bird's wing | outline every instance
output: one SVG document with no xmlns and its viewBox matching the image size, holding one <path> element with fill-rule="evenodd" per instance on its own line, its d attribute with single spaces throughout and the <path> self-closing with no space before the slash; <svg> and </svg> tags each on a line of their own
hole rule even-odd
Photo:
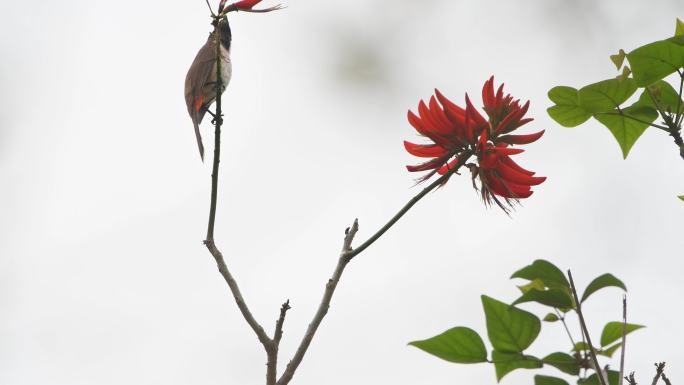
<svg viewBox="0 0 684 385">
<path fill-rule="evenodd" d="M 205 101 L 202 89 L 209 78 L 215 62 L 215 44 L 210 37 L 207 42 L 198 52 L 186 76 L 185 83 L 185 97 L 187 108 L 193 123 L 200 153 L 203 159 L 203 146 L 201 136 L 199 130 L 199 125 L 206 111 L 202 107 Z"/>
</svg>

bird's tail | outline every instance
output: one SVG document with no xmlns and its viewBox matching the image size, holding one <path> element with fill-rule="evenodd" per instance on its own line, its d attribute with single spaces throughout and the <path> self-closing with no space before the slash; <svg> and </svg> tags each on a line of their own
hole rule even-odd
<svg viewBox="0 0 684 385">
<path fill-rule="evenodd" d="M 197 117 L 195 113 L 192 119 L 193 123 L 197 141 L 198 146 L 200 154 L 202 160 L 203 162 L 204 156 L 204 147 L 202 141 L 202 139 L 200 133 L 198 117 Z"/>
</svg>

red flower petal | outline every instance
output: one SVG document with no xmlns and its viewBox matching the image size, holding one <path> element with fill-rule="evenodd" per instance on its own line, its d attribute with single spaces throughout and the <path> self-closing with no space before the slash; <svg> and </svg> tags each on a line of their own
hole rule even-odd
<svg viewBox="0 0 684 385">
<path fill-rule="evenodd" d="M 262 1 L 263 0 L 243 0 L 233 3 L 233 5 L 239 9 L 250 9 Z"/>
<path fill-rule="evenodd" d="M 446 134 L 451 134 L 453 130 L 451 128 L 452 124 L 451 123 L 444 114 L 443 110 L 442 110 L 434 96 L 431 96 L 429 103 L 429 109 L 432 117 L 435 124 L 439 127 L 440 131 Z"/>
<path fill-rule="evenodd" d="M 495 148 L 490 149 L 498 155 L 509 155 L 507 156 L 519 154 L 525 151 L 522 149 L 511 148 L 503 147 L 493 147 Z"/>
<path fill-rule="evenodd" d="M 533 194 L 532 190 L 527 186 L 522 186 L 509 182 L 505 182 L 495 177 L 488 179 L 488 186 L 490 191 L 495 194 L 506 198 L 519 199 L 527 198 Z"/>
<path fill-rule="evenodd" d="M 510 144 L 519 144 L 517 145 L 528 144 L 534 142 L 543 136 L 545 130 L 536 133 L 523 135 L 507 135 L 497 138 L 497 142 L 498 141 L 504 142 Z"/>
<path fill-rule="evenodd" d="M 501 163 L 503 163 L 512 168 L 520 172 L 531 176 L 535 174 L 536 173 L 525 169 L 520 166 L 508 156 L 501 156 L 500 159 Z"/>
<path fill-rule="evenodd" d="M 455 116 L 459 116 L 463 117 L 465 113 L 465 110 L 452 102 L 447 98 L 437 89 L 435 89 L 435 94 L 437 98 L 444 108 L 445 110 L 449 112 Z"/>
<path fill-rule="evenodd" d="M 500 162 L 497 166 L 496 169 L 501 177 L 507 181 L 505 182 L 510 182 L 521 185 L 528 186 L 538 185 L 542 183 L 546 180 L 546 177 L 534 177 L 529 175 L 525 173 L 520 172 L 505 164 Z"/>
<path fill-rule="evenodd" d="M 470 117 L 475 123 L 477 128 L 487 125 L 487 119 L 486 121 L 473 105 L 470 100 L 467 93 L 466 94 L 466 113 L 469 109 L 471 113 Z"/>
<path fill-rule="evenodd" d="M 455 158 L 439 168 L 437 171 L 438 174 L 443 175 L 447 173 L 451 169 L 455 168 L 459 160 L 458 158 Z"/>
<path fill-rule="evenodd" d="M 482 98 L 485 110 L 491 109 L 495 107 L 495 103 L 496 101 L 494 93 L 494 76 L 491 76 L 485 83 L 482 90 Z"/>
<path fill-rule="evenodd" d="M 444 155 L 448 152 L 444 148 L 435 144 L 425 144 L 427 145 L 415 144 L 404 140 L 404 146 L 407 151 L 412 155 L 420 157 L 439 157 Z"/>
</svg>

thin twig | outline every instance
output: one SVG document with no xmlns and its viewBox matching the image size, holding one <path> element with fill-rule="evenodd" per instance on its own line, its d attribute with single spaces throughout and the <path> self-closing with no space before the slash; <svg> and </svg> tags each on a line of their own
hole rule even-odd
<svg viewBox="0 0 684 385">
<path fill-rule="evenodd" d="M 625 362 L 626 337 L 627 331 L 627 302 L 626 295 L 623 295 L 623 319 L 622 332 L 621 353 L 620 362 L 619 381 L 619 385 L 623 385 L 623 381 Z"/>
<path fill-rule="evenodd" d="M 214 16 L 214 36 L 216 47 L 216 110 L 214 115 L 215 129 L 215 138 L 214 155 L 211 180 L 212 181 L 210 211 L 206 239 L 204 243 L 215 260 L 217 264 L 219 271 L 228 285 L 239 309 L 243 317 L 255 333 L 258 339 L 265 348 L 269 362 L 274 358 L 271 354 L 274 343 L 268 336 L 261 325 L 258 323 L 251 313 L 240 291 L 237 283 L 230 272 L 221 253 L 215 244 L 214 239 L 214 229 L 217 203 L 218 181 L 220 158 L 220 141 L 221 127 L 223 122 L 222 117 L 222 113 L 221 96 L 223 87 L 221 73 L 221 54 L 220 50 L 221 44 L 220 27 L 219 29 L 220 18 Z"/>
<path fill-rule="evenodd" d="M 558 317 L 561 321 L 568 336 L 572 344 L 573 348 L 577 345 L 576 344 L 573 338 L 565 320 L 565 316 L 561 315 L 558 309 L 554 308 L 555 311 Z"/>
<path fill-rule="evenodd" d="M 667 125 L 667 128 L 661 128 L 668 132 L 674 139 L 675 144 L 679 147 L 680 156 L 684 159 L 684 142 L 681 136 L 678 121 L 677 123 L 678 118 L 672 119 L 672 116 L 665 113 L 662 108 L 657 101 L 653 93 L 648 86 L 646 90 L 651 98 L 659 113 Z M 682 86 L 684 83 L 684 77 L 682 77 L 682 81 L 680 83 L 679 99 L 677 111 L 677 115 L 679 112 L 679 103 L 681 102 Z M 680 77 L 683 75 L 680 73 Z"/>
<path fill-rule="evenodd" d="M 290 304 L 289 306 L 290 301 L 288 300 L 282 304 L 279 317 L 276 323 L 276 326 L 273 339 L 275 343 L 279 343 L 282 337 L 284 321 L 285 321 L 286 312 L 291 309 Z"/>
<path fill-rule="evenodd" d="M 604 377 L 598 361 L 597 356 L 590 337 L 581 309 L 581 303 L 577 294 L 572 275 L 570 270 L 568 270 L 568 275 L 571 286 L 572 292 L 575 299 L 576 305 L 576 312 L 577 312 L 581 327 L 583 333 L 586 338 L 589 348 L 595 371 L 600 381 L 601 385 L 607 385 L 606 381 Z"/>
<path fill-rule="evenodd" d="M 624 377 L 625 381 L 626 379 L 629 385 L 637 385 L 637 381 L 635 379 L 634 372 L 631 372 L 628 376 Z"/>
<path fill-rule="evenodd" d="M 210 11 L 212 17 L 216 17 L 215 13 L 214 13 L 212 8 L 208 0 L 205 0 L 208 7 Z"/>
<path fill-rule="evenodd" d="M 216 246 L 213 240 L 208 240 L 204 243 L 216 261 L 219 271 L 228 285 L 234 297 L 236 303 L 243 317 L 255 333 L 261 343 L 265 346 L 271 343 L 271 340 L 265 332 L 263 328 L 256 320 L 251 313 L 240 291 L 237 283 L 231 274 L 227 266 L 221 253 Z"/>
<path fill-rule="evenodd" d="M 328 281 L 325 287 L 324 295 L 314 316 L 293 357 L 287 366 L 277 383 L 279 385 L 285 385 L 289 383 L 302 360 L 315 334 L 317 329 L 328 311 L 333 294 L 345 268 L 349 261 L 348 254 L 351 249 L 351 244 L 358 230 L 358 220 L 355 220 L 352 226 L 345 231 L 345 236 L 342 249 L 336 266 L 332 276 Z"/>
<path fill-rule="evenodd" d="M 656 385 L 664 371 L 665 366 L 665 362 L 659 362 L 661 363 L 657 363 L 653 364 L 656 366 L 656 374 L 653 379 L 652 381 L 652 385 Z"/>
<path fill-rule="evenodd" d="M 676 110 L 675 129 L 679 130 L 682 122 L 682 118 L 684 118 L 684 115 L 681 110 L 682 104 L 681 106 L 682 100 L 682 95 L 684 84 L 684 71 L 679 71 L 678 69 L 678 73 L 680 77 L 680 83 L 678 97 L 677 108 Z"/>
<path fill-rule="evenodd" d="M 671 385 L 671 383 L 668 377 L 666 376 L 664 372 L 661 375 L 662 380 L 664 381 L 666 385 Z"/>
<path fill-rule="evenodd" d="M 214 36 L 216 47 L 216 81 L 215 85 L 216 97 L 216 109 L 214 121 L 215 123 L 215 139 L 213 165 L 211 178 L 212 182 L 210 210 L 206 241 L 214 241 L 214 229 L 217 203 L 218 181 L 220 158 L 220 145 L 221 127 L 223 122 L 222 115 L 222 91 L 221 60 L 221 40 L 219 24 L 221 19 L 214 17 Z"/>
<path fill-rule="evenodd" d="M 398 221 L 407 211 L 432 190 L 441 185 L 461 167 L 474 152 L 468 150 L 460 155 L 458 164 L 427 187 L 415 196 L 392 217 L 386 224 L 359 247 L 352 249 L 352 242 L 358 230 L 358 220 L 355 220 L 352 226 L 346 229 L 343 245 L 337 264 L 332 276 L 328 281 L 325 288 L 323 297 L 315 314 L 293 357 L 287 366 L 277 383 L 279 385 L 285 385 L 289 383 L 302 360 L 320 324 L 328 311 L 332 297 L 339 281 L 346 266 L 353 258 L 364 250 L 378 239 Z"/>
<path fill-rule="evenodd" d="M 278 360 L 279 346 L 283 333 L 283 327 L 287 311 L 291 309 L 289 303 L 289 299 L 286 302 L 282 304 L 279 317 L 276 323 L 273 339 L 271 344 L 266 348 L 267 356 L 267 385 L 275 385 L 277 378 L 277 364 Z"/>
<path fill-rule="evenodd" d="M 455 173 L 463 166 L 473 153 L 471 150 L 466 150 L 459 156 L 459 160 L 455 167 L 447 172 L 424 189 L 405 204 L 387 223 L 367 240 L 359 246 L 354 249 L 349 251 L 348 256 L 350 260 L 363 251 L 378 239 L 388 230 L 407 212 L 419 201 L 432 190 L 443 184 Z"/>
</svg>

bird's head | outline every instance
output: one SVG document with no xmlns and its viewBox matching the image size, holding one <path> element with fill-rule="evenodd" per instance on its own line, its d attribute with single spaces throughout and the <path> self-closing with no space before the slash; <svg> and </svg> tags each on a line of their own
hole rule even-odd
<svg viewBox="0 0 684 385">
<path fill-rule="evenodd" d="M 221 44 L 227 49 L 229 49 L 231 44 L 232 34 L 228 19 L 225 15 L 218 20 L 218 28 L 220 32 Z M 212 24 L 216 27 L 216 19 Z"/>
</svg>

